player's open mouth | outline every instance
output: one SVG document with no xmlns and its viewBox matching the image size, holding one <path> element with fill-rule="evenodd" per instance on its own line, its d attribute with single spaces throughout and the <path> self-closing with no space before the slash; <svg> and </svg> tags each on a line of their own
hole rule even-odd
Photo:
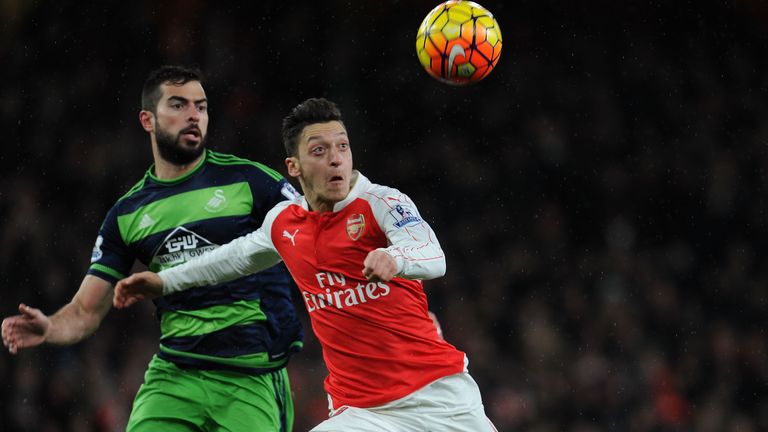
<svg viewBox="0 0 768 432">
<path fill-rule="evenodd" d="M 329 181 L 331 183 L 340 183 L 344 181 L 344 178 L 341 176 L 332 176 Z"/>
<path fill-rule="evenodd" d="M 196 127 L 192 127 L 184 130 L 182 130 L 181 135 L 187 138 L 188 139 L 192 139 L 196 140 L 200 138 L 202 134 L 200 130 Z"/>
</svg>

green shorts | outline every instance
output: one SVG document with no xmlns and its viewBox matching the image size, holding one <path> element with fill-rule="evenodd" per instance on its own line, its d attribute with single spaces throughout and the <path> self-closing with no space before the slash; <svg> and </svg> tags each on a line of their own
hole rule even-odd
<svg viewBox="0 0 768 432">
<path fill-rule="evenodd" d="M 144 382 L 136 395 L 126 431 L 131 432 L 222 431 L 235 432 L 241 431 L 280 432 L 290 432 L 293 426 L 294 412 L 287 370 L 283 368 L 263 375 L 250 375 L 227 371 L 211 370 L 182 369 L 156 356 L 150 362 Z"/>
</svg>

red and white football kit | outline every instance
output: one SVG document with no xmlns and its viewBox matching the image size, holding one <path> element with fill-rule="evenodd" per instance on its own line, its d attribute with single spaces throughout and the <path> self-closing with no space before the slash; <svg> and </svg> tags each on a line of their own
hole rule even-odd
<svg viewBox="0 0 768 432">
<path fill-rule="evenodd" d="M 380 406 L 403 398 L 439 379 L 465 372 L 465 354 L 440 338 L 428 313 L 427 300 L 420 280 L 442 276 L 446 270 L 444 254 L 432 229 L 420 216 L 413 202 L 398 190 L 372 183 L 357 171 L 357 179 L 347 198 L 335 204 L 333 211 L 320 213 L 310 210 L 304 197 L 280 203 L 268 213 L 261 228 L 184 265 L 160 272 L 166 294 L 199 285 L 217 283 L 261 270 L 283 260 L 300 289 L 314 331 L 323 349 L 323 355 L 329 374 L 324 382 L 333 410 L 346 406 L 361 408 Z M 363 263 L 370 250 L 385 250 L 397 262 L 397 276 L 388 282 L 370 282 L 362 275 Z"/>
</svg>

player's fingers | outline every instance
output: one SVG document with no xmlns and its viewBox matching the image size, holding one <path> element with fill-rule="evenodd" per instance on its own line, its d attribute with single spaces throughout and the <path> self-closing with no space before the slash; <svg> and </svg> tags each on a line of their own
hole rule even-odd
<svg viewBox="0 0 768 432">
<path fill-rule="evenodd" d="M 2 327 L 2 339 L 6 345 L 13 340 L 14 330 L 14 325 L 15 319 L 11 318 L 3 320 Z"/>
<path fill-rule="evenodd" d="M 28 318 L 39 318 L 42 313 L 39 309 L 33 308 L 23 303 L 19 305 L 19 310 L 21 314 Z"/>
<path fill-rule="evenodd" d="M 25 348 L 33 344 L 30 343 L 30 342 L 23 337 L 16 337 L 10 344 L 14 351 L 13 350 L 14 353 L 21 349 Z"/>
<path fill-rule="evenodd" d="M 380 263 L 379 265 L 379 260 L 376 259 L 376 254 L 372 250 L 366 257 L 364 261 L 364 268 L 363 272 L 367 279 L 371 280 L 371 278 L 375 276 L 379 271 Z"/>
<path fill-rule="evenodd" d="M 2 324 L 2 334 L 3 344 L 10 349 L 12 347 L 16 344 L 18 337 L 16 330 L 16 323 L 17 321 L 14 316 L 10 318 L 5 319 Z"/>
<path fill-rule="evenodd" d="M 126 307 L 126 301 L 130 294 L 131 290 L 131 284 L 135 278 L 135 274 L 125 279 L 119 281 L 115 288 L 113 299 L 113 305 L 118 308 L 122 308 Z"/>
<path fill-rule="evenodd" d="M 376 267 L 374 266 L 368 265 L 370 266 L 366 266 L 363 270 L 363 274 L 366 279 L 370 281 L 378 281 L 378 271 Z"/>
<path fill-rule="evenodd" d="M 118 284 L 118 286 L 115 290 L 115 292 L 113 298 L 113 306 L 118 309 L 122 309 L 123 308 L 125 304 L 125 299 L 121 288 Z"/>
<path fill-rule="evenodd" d="M 369 280 L 375 281 L 377 282 L 381 281 L 385 282 L 390 281 L 394 273 L 389 267 L 386 262 L 382 261 L 378 261 L 376 264 Z"/>
<path fill-rule="evenodd" d="M 116 287 L 115 292 L 113 298 L 113 305 L 115 308 L 122 309 L 126 308 L 137 302 L 139 300 L 136 298 L 139 294 L 131 294 L 128 286 L 127 285 L 127 281 L 120 281 Z"/>
<path fill-rule="evenodd" d="M 121 284 L 125 287 L 130 287 L 134 286 L 138 284 L 142 281 L 143 276 L 143 272 L 139 272 L 141 273 L 135 273 L 120 281 L 118 282 Z"/>
<path fill-rule="evenodd" d="M 364 258 L 363 266 L 366 268 L 370 267 L 372 259 L 372 252 L 367 253 L 365 260 Z"/>
<path fill-rule="evenodd" d="M 123 299 L 123 308 L 127 308 L 136 303 L 140 300 L 137 296 L 128 296 Z"/>
<path fill-rule="evenodd" d="M 7 346 L 10 353 L 15 354 L 19 348 L 23 348 L 23 338 L 19 336 L 16 332 L 10 332 L 7 342 Z"/>
<path fill-rule="evenodd" d="M 122 302 L 121 298 L 122 296 L 122 281 L 118 281 L 118 282 L 115 287 L 113 294 L 113 307 L 117 308 L 121 308 Z"/>
</svg>

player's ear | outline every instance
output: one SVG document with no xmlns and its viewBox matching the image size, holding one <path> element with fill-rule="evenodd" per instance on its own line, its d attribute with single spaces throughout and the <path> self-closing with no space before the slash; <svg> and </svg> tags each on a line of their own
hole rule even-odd
<svg viewBox="0 0 768 432">
<path fill-rule="evenodd" d="M 286 168 L 287 168 L 288 175 L 295 178 L 301 176 L 301 169 L 299 161 L 297 157 L 292 156 L 285 159 Z"/>
<path fill-rule="evenodd" d="M 142 126 L 145 131 L 150 132 L 154 132 L 155 127 L 154 126 L 154 115 L 151 111 L 143 110 L 139 114 L 139 119 Z"/>
</svg>

